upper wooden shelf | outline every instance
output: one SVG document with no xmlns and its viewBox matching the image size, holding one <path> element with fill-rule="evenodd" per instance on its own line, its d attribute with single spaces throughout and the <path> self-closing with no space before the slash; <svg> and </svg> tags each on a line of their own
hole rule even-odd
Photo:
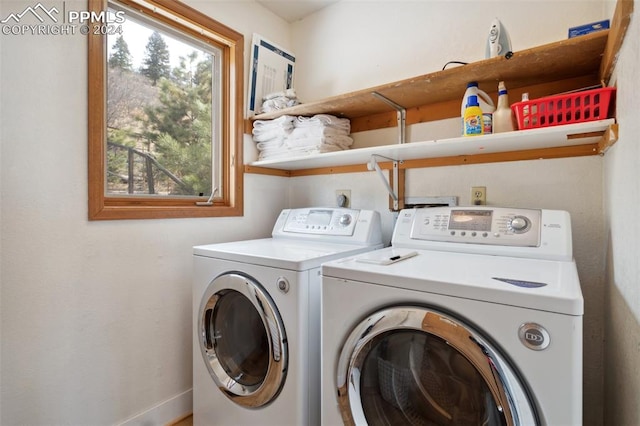
<svg viewBox="0 0 640 426">
<path fill-rule="evenodd" d="M 501 56 L 426 74 L 421 76 L 307 103 L 274 112 L 253 116 L 250 121 L 261 119 L 273 119 L 285 114 L 297 116 L 310 116 L 323 113 L 351 119 L 352 132 L 397 126 L 397 114 L 389 105 L 373 96 L 374 91 L 408 110 L 406 124 L 412 124 L 455 117 L 459 116 L 460 102 L 469 81 L 478 81 L 479 87 L 497 99 L 497 83 L 502 80 L 506 82 L 512 102 L 519 100 L 523 92 L 529 92 L 531 99 L 599 84 L 601 80 L 601 64 L 610 30 L 605 30 L 516 52 L 509 60 Z"/>
</svg>

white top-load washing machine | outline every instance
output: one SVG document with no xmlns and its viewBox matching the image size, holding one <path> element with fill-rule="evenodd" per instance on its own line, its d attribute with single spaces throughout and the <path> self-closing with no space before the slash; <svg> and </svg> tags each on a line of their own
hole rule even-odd
<svg viewBox="0 0 640 426">
<path fill-rule="evenodd" d="M 382 247 L 380 215 L 374 211 L 337 208 L 284 209 L 275 223 L 271 238 L 198 246 L 194 248 L 193 316 L 193 417 L 195 425 L 316 425 L 320 423 L 320 268 L 322 262 Z"/>
<path fill-rule="evenodd" d="M 480 207 L 469 208 L 451 207 L 404 210 L 400 212 L 390 247 L 324 264 L 322 268 L 322 423 L 326 425 L 353 424 L 362 425 L 582 425 L 582 330 L 583 300 L 572 252 L 570 216 L 562 211 Z"/>
</svg>

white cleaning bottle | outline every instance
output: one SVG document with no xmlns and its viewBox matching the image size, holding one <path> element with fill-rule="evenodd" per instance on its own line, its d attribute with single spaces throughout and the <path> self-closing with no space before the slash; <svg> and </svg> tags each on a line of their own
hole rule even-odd
<svg viewBox="0 0 640 426">
<path fill-rule="evenodd" d="M 514 129 L 511 109 L 509 104 L 508 93 L 505 85 L 503 81 L 500 81 L 498 87 L 498 102 L 496 110 L 493 115 L 493 132 L 496 133 L 513 131 Z"/>
<path fill-rule="evenodd" d="M 483 119 L 483 134 L 491 134 L 493 131 L 493 115 L 495 108 L 493 101 L 487 93 L 479 89 L 477 82 L 469 82 L 461 103 L 461 117 L 464 118 L 465 111 L 468 104 L 468 98 L 471 96 L 476 96 L 479 106 L 482 111 Z M 464 125 L 461 132 L 464 136 Z"/>
<path fill-rule="evenodd" d="M 521 130 L 530 128 L 531 124 L 531 113 L 530 109 L 528 105 L 526 105 L 522 107 L 522 126 L 519 126 Z M 526 92 L 522 94 L 521 102 L 529 102 L 529 94 L 530 93 Z"/>
</svg>

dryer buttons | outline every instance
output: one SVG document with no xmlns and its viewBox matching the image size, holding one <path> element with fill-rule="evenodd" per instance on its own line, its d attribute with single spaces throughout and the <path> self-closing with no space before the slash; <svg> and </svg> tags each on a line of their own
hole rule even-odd
<svg viewBox="0 0 640 426">
<path fill-rule="evenodd" d="M 546 349 L 550 343 L 550 336 L 547 330 L 539 324 L 533 323 L 525 323 L 520 326 L 518 333 L 520 340 L 527 348 L 538 351 Z"/>
</svg>

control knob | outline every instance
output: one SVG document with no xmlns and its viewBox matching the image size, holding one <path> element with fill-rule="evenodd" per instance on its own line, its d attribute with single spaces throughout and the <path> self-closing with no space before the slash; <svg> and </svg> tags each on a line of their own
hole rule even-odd
<svg viewBox="0 0 640 426">
<path fill-rule="evenodd" d="M 339 220 L 339 224 L 342 226 L 348 226 L 352 221 L 352 216 L 348 214 L 344 214 L 340 216 Z"/>
<path fill-rule="evenodd" d="M 527 232 L 531 228 L 531 223 L 529 219 L 523 216 L 514 216 L 509 223 L 509 229 L 515 233 L 519 234 Z"/>
</svg>

